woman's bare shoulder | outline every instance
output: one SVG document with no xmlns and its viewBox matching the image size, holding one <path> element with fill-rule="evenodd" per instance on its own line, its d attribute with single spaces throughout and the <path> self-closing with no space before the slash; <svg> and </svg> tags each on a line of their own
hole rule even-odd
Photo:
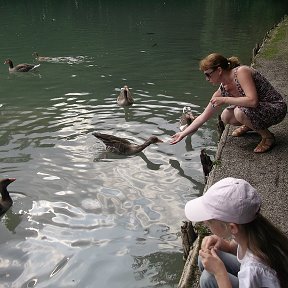
<svg viewBox="0 0 288 288">
<path fill-rule="evenodd" d="M 251 78 L 254 76 L 252 76 L 255 71 L 252 67 L 244 65 L 243 65 L 239 67 L 238 66 L 237 74 L 237 78 L 244 79 Z"/>
<path fill-rule="evenodd" d="M 251 67 L 246 65 L 242 65 L 233 69 L 237 69 L 237 72 L 240 73 L 250 73 L 255 70 Z"/>
</svg>

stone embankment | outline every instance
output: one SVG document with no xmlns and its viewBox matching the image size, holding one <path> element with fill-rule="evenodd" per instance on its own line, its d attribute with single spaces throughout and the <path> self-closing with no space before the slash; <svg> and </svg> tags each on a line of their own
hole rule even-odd
<svg viewBox="0 0 288 288">
<path fill-rule="evenodd" d="M 253 185 L 260 192 L 263 203 L 261 209 L 261 213 L 275 224 L 288 235 L 288 223 L 287 219 L 288 213 L 288 177 L 287 173 L 288 159 L 288 116 L 283 121 L 270 129 L 276 138 L 276 145 L 271 151 L 261 154 L 254 153 L 253 150 L 260 141 L 260 136 L 255 133 L 246 134 L 244 137 L 232 137 L 231 132 L 236 128 L 231 125 L 227 125 L 220 140 L 215 158 L 219 164 L 215 165 L 209 176 L 205 190 L 216 182 L 223 178 L 228 177 L 243 178 Z M 288 18 L 286 15 L 283 20 L 270 31 L 266 35 L 261 45 L 257 45 L 253 52 L 252 66 L 261 72 L 284 97 L 288 103 Z M 195 288 L 199 288 L 199 275 L 196 261 L 201 240 L 199 236 L 190 252 L 185 264 L 178 288 L 190 287 Z"/>
</svg>

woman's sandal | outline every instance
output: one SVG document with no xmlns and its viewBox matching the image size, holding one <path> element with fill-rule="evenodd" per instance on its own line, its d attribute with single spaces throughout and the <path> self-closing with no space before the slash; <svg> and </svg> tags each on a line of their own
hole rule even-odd
<svg viewBox="0 0 288 288">
<path fill-rule="evenodd" d="M 247 132 L 253 130 L 247 126 L 243 125 L 239 127 L 232 132 L 232 136 L 237 137 L 241 136 L 247 133 Z"/>
<path fill-rule="evenodd" d="M 275 143 L 275 138 L 273 134 L 272 135 L 272 136 L 266 138 L 262 138 L 261 142 L 260 142 L 254 150 L 255 153 L 263 153 L 268 151 L 274 147 Z"/>
</svg>

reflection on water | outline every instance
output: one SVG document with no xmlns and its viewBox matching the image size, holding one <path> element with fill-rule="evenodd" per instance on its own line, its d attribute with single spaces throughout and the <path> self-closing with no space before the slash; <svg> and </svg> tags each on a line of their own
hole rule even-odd
<svg viewBox="0 0 288 288">
<path fill-rule="evenodd" d="M 0 287 L 95 287 L 95 282 L 100 287 L 176 287 L 183 267 L 180 227 L 185 218 L 183 209 L 186 201 L 200 194 L 204 186 L 204 179 L 199 157 L 201 149 L 205 148 L 209 154 L 215 153 L 217 144 L 216 119 L 209 121 L 196 134 L 173 146 L 169 145 L 170 136 L 179 130 L 179 120 L 184 106 L 191 106 L 196 115 L 201 113 L 214 88 L 209 86 L 198 69 L 198 61 L 214 48 L 224 53 L 238 55 L 245 62 L 249 61 L 250 52 L 254 45 L 280 17 L 287 4 L 276 4 L 272 1 L 266 1 L 261 23 L 251 15 L 262 7 L 261 3 L 221 1 L 211 5 L 211 1 L 120 1 L 78 1 L 50 1 L 2 3 L 2 56 L 18 63 L 38 63 L 31 54 L 38 50 L 39 56 L 46 57 L 36 73 L 10 74 L 6 65 L 0 66 L 1 95 L 0 102 L 0 147 L 1 177 L 14 177 L 18 180 L 12 185 L 17 192 L 12 191 L 13 207 L 1 218 L 0 229 Z M 127 157 L 112 154 L 91 134 L 95 131 L 112 134 L 141 143 L 151 135 L 158 135 L 164 142 L 149 146 L 139 154 Z M 135 103 L 131 108 L 120 108 L 115 101 L 120 90 L 125 84 L 132 89 Z"/>
</svg>

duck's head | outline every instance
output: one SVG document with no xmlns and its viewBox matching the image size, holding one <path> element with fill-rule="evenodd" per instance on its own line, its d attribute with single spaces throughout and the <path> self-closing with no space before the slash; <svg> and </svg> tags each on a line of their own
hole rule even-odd
<svg viewBox="0 0 288 288">
<path fill-rule="evenodd" d="M 191 112 L 192 112 L 192 108 L 189 106 L 184 106 L 183 109 L 183 114 L 185 114 Z"/>
<path fill-rule="evenodd" d="M 159 143 L 163 143 L 163 141 L 156 136 L 153 136 L 149 137 L 148 141 L 152 144 Z"/>
<path fill-rule="evenodd" d="M 129 92 L 130 94 L 130 90 L 128 86 L 126 85 L 124 85 L 121 89 L 121 93 L 123 93 L 127 95 Z"/>
<path fill-rule="evenodd" d="M 16 180 L 16 178 L 4 178 L 0 180 L 0 185 L 2 185 L 2 187 L 7 187 L 8 185 Z"/>
<path fill-rule="evenodd" d="M 13 62 L 9 59 L 6 59 L 4 63 L 5 64 L 9 64 L 9 65 Z"/>
</svg>

